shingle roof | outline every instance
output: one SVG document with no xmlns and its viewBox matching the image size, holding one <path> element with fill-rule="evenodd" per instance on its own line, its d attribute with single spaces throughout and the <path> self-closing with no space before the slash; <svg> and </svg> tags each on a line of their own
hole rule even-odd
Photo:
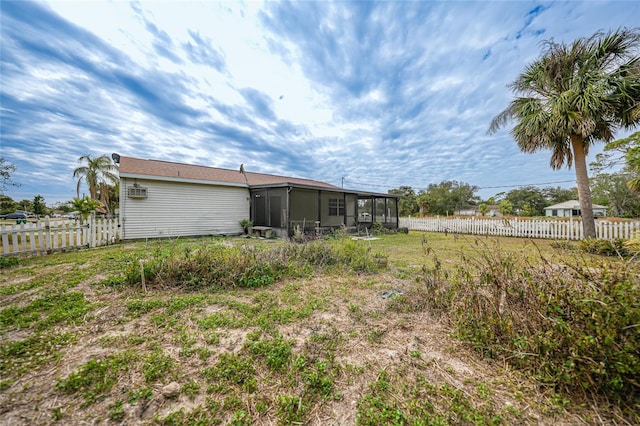
<svg viewBox="0 0 640 426">
<path fill-rule="evenodd" d="M 219 182 L 236 184 L 253 186 L 258 185 L 292 184 L 332 189 L 342 189 L 336 186 L 323 182 L 314 180 L 249 172 L 241 173 L 237 170 L 226 169 L 147 159 L 142 159 L 120 156 L 119 170 L 120 176 L 128 176 L 139 175 L 152 177 Z"/>
<path fill-rule="evenodd" d="M 579 201 L 575 200 L 570 200 L 561 203 L 546 207 L 544 208 L 547 209 L 580 209 L 580 205 Z M 605 209 L 608 207 L 602 205 L 592 204 L 593 208 Z"/>
</svg>

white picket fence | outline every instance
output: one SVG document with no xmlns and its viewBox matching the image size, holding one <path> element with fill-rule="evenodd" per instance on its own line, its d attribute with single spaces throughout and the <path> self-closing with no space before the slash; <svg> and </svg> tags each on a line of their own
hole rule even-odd
<svg viewBox="0 0 640 426">
<path fill-rule="evenodd" d="M 427 218 L 400 218 L 400 227 L 405 227 L 411 230 L 434 232 L 446 232 L 479 235 L 486 235 L 537 238 L 580 240 L 584 238 L 582 223 L 579 219 L 561 220 L 543 220 L 511 219 L 463 218 L 451 218 L 429 217 Z M 596 219 L 596 239 L 611 239 L 615 238 L 628 239 L 640 236 L 640 221 L 611 221 L 604 219 Z"/>
<path fill-rule="evenodd" d="M 107 245 L 116 242 L 119 236 L 118 219 L 98 219 L 90 218 L 86 221 L 76 220 L 57 220 L 46 217 L 42 220 L 12 225 L 0 225 L 0 234 L 2 245 L 2 251 L 0 255 L 7 255 L 30 254 L 35 255 L 80 248 L 89 248 Z"/>
</svg>

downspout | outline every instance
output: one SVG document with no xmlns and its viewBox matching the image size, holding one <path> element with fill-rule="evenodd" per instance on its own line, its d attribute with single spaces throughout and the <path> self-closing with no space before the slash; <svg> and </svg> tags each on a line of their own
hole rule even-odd
<svg viewBox="0 0 640 426">
<path fill-rule="evenodd" d="M 120 212 L 119 216 L 120 236 L 120 240 L 125 240 L 125 226 L 126 204 L 127 198 L 125 194 L 127 193 L 126 186 L 126 178 L 120 177 L 120 201 L 119 206 Z"/>
</svg>

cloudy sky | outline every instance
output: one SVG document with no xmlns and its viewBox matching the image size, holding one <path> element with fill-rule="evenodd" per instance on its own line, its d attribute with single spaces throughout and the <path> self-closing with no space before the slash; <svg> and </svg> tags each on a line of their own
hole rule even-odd
<svg viewBox="0 0 640 426">
<path fill-rule="evenodd" d="M 48 2 L 1 1 L 0 156 L 18 167 L 12 178 L 22 186 L 4 191 L 16 201 L 41 194 L 49 204 L 76 196 L 72 172 L 79 156 L 118 153 L 122 155 L 236 169 L 243 163 L 245 170 L 316 179 L 351 188 L 381 192 L 407 184 L 417 190 L 448 179 L 478 185 L 483 198 L 525 184 L 574 187 L 574 170 L 551 171 L 548 151 L 533 155 L 520 153 L 507 128 L 491 136 L 486 133 L 492 118 L 506 107 L 512 96 L 507 86 L 527 64 L 538 57 L 542 40 L 569 41 L 602 30 L 639 25 L 640 1 L 506 2 L 302 2 L 160 1 L 146 2 L 60 1 Z"/>
</svg>

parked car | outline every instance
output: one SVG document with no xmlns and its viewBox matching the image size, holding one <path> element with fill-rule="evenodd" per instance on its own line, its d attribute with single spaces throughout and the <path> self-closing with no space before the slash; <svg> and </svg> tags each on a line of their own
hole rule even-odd
<svg viewBox="0 0 640 426">
<path fill-rule="evenodd" d="M 27 219 L 27 214 L 26 214 L 23 212 L 13 212 L 15 213 L 10 213 L 6 215 L 0 216 L 1 219 L 11 220 L 18 219 Z"/>
</svg>

